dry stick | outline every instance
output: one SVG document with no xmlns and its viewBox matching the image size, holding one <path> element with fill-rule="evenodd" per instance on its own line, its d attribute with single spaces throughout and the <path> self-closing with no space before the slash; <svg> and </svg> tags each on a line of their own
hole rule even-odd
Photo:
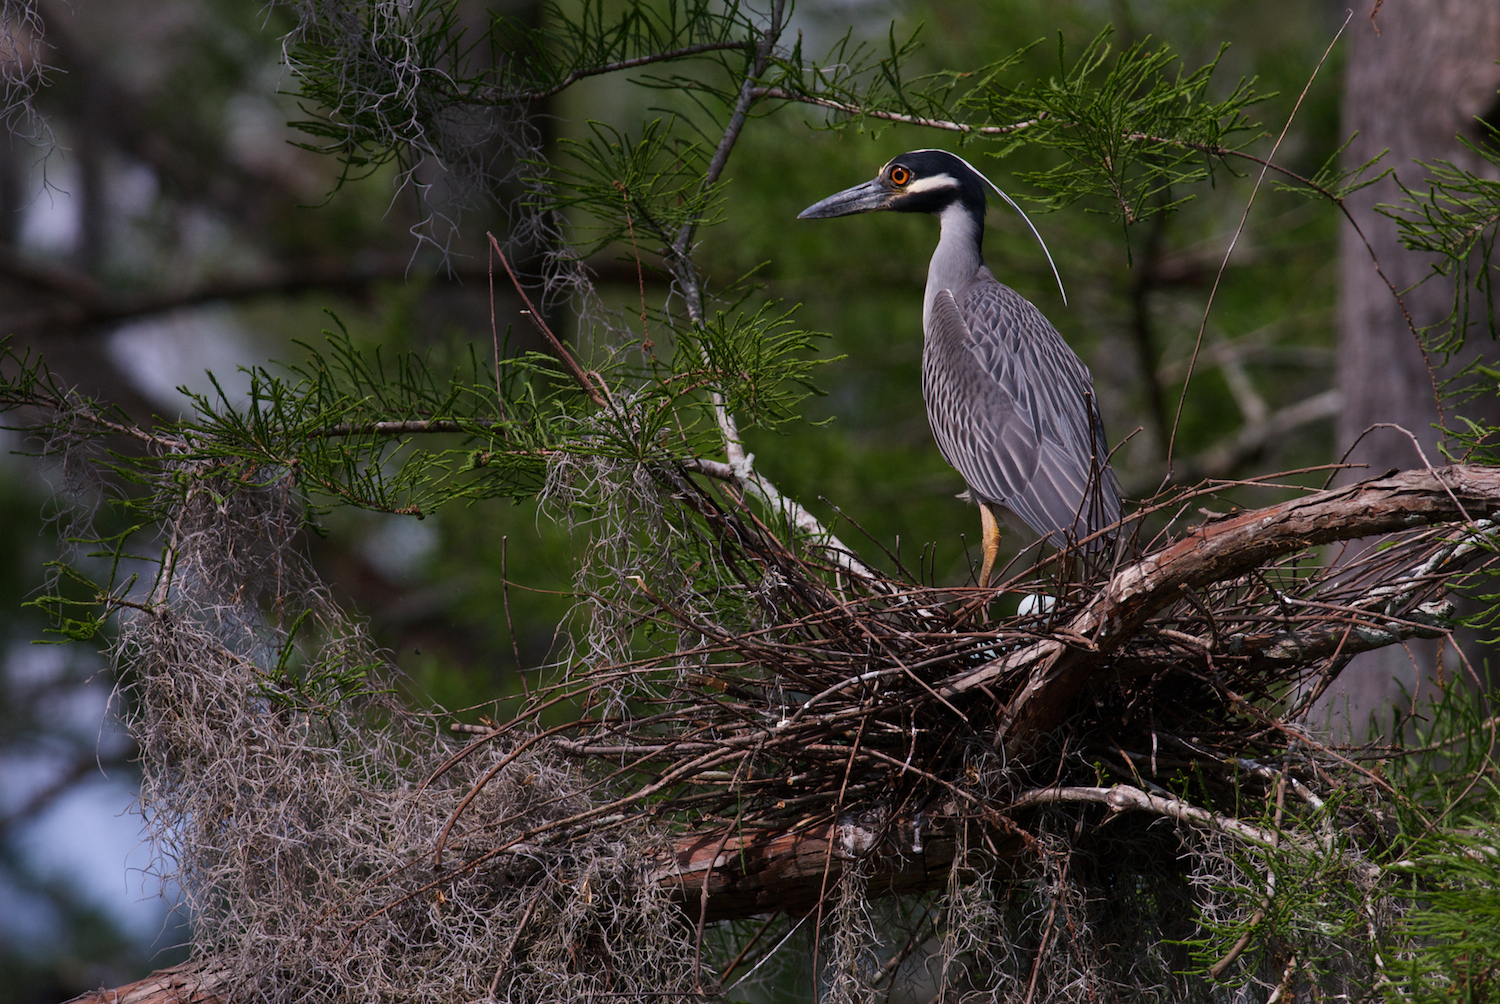
<svg viewBox="0 0 1500 1004">
<path fill-rule="evenodd" d="M 726 448 L 728 463 L 693 457 L 681 462 L 682 469 L 739 487 L 743 493 L 757 497 L 766 508 L 784 515 L 792 525 L 817 541 L 817 545 L 833 562 L 837 568 L 867 581 L 882 592 L 886 588 L 882 577 L 860 561 L 853 550 L 845 544 L 800 503 L 782 496 L 775 486 L 752 468 L 753 455 L 746 454 L 734 417 L 728 413 L 718 392 L 710 389 L 710 397 Z M 741 498 L 737 503 L 748 512 L 748 507 Z M 764 525 L 756 518 L 757 526 L 764 530 Z"/>
<path fill-rule="evenodd" d="M 515 948 L 524 929 L 530 918 L 535 907 L 542 896 L 544 890 L 539 888 L 527 903 L 516 929 L 503 951 L 498 965 L 489 987 L 489 997 L 494 998 L 501 977 L 513 954 Z"/>
<path fill-rule="evenodd" d="M 1375 786 L 1382 789 L 1395 800 L 1419 817 L 1430 830 L 1435 828 L 1435 822 L 1412 800 L 1405 797 L 1386 779 L 1355 761 L 1338 753 L 1336 749 L 1324 744 L 1272 717 L 1241 696 L 1214 681 L 1208 681 L 1227 696 L 1232 703 L 1260 721 L 1269 730 L 1276 731 L 1329 757 L 1359 774 Z"/>
<path fill-rule="evenodd" d="M 544 712 L 553 707 L 596 689 L 603 683 L 625 678 L 635 674 L 626 671 L 592 677 L 585 683 L 569 691 L 558 693 L 564 687 L 559 685 L 550 688 L 546 692 L 557 693 L 555 697 L 496 728 L 454 753 L 429 775 L 418 788 L 418 792 L 422 791 L 438 778 L 486 743 L 496 739 L 529 720 L 535 720 Z M 571 727 L 579 728 L 590 725 L 603 724 L 602 720 L 585 718 L 570 723 Z"/>
<path fill-rule="evenodd" d="M 1166 453 L 1166 469 L 1163 484 L 1171 479 L 1173 450 L 1196 360 L 1201 347 L 1208 319 L 1219 287 L 1231 256 L 1246 225 L 1250 211 L 1268 170 L 1263 165 L 1217 273 L 1206 303 L 1174 419 Z M 1297 100 L 1267 158 L 1273 160 L 1314 80 L 1352 17 L 1351 10 L 1315 67 Z"/>
<path fill-rule="evenodd" d="M 1324 669 L 1313 686 L 1305 692 L 1287 714 L 1287 721 L 1295 721 L 1318 700 L 1332 683 L 1339 670 L 1338 664 L 1340 656 L 1347 641 L 1354 629 L 1355 623 L 1350 623 L 1345 629 L 1333 653 L 1328 659 Z"/>
<path fill-rule="evenodd" d="M 492 332 L 494 368 L 494 375 L 496 384 L 497 404 L 501 418 L 505 415 L 504 401 L 500 373 L 500 364 L 501 356 L 496 318 L 493 264 L 494 239 L 491 233 L 491 245 L 488 250 L 489 254 L 487 272 L 489 295 L 489 309 Z"/>
<path fill-rule="evenodd" d="M 1058 895 L 1054 896 L 1031 972 L 1023 1004 L 1031 1004 L 1045 953 L 1053 930 L 1056 913 L 1065 893 L 1061 886 L 1066 880 L 1066 875 L 1070 859 L 1065 859 L 1058 880 Z"/>
<path fill-rule="evenodd" d="M 523 688 L 523 693 L 529 705 L 531 697 L 520 655 L 518 641 L 512 616 L 508 590 L 507 556 L 508 540 L 508 535 L 502 535 L 502 592 L 508 632 L 512 641 L 513 651 L 517 669 L 517 674 Z"/>
<path fill-rule="evenodd" d="M 1207 974 L 1217 981 L 1251 943 L 1254 931 L 1264 918 L 1269 908 L 1275 889 L 1275 875 L 1273 865 L 1267 864 L 1267 889 L 1261 903 L 1250 919 L 1246 929 L 1224 957 L 1212 966 Z M 1287 768 L 1283 768 L 1276 792 L 1276 804 L 1273 827 L 1277 843 L 1272 847 L 1274 851 L 1279 843 L 1279 837 L 1284 808 L 1284 798 L 1287 782 Z"/>
<path fill-rule="evenodd" d="M 992 136 L 1005 135 L 1038 125 L 1041 119 L 1024 121 L 1004 126 L 976 126 L 947 120 L 933 119 L 881 110 L 866 109 L 859 106 L 831 99 L 788 91 L 779 87 L 760 87 L 753 89 L 754 96 L 798 102 L 845 113 L 849 115 L 966 134 Z"/>
<path fill-rule="evenodd" d="M 1369 427 L 1368 431 L 1380 429 L 1392 429 L 1407 435 L 1425 468 L 1430 471 L 1436 470 L 1428 458 L 1415 434 L 1401 425 L 1394 423 L 1375 423 Z M 1448 494 L 1463 515 L 1466 522 L 1473 524 L 1474 520 L 1459 502 L 1450 489 L 1448 489 Z M 1441 411 L 1440 401 L 1438 406 Z M 1438 483 L 1442 483 L 1440 477 Z"/>
<path fill-rule="evenodd" d="M 1117 784 L 1110 787 L 1076 786 L 1049 787 L 1026 792 L 1016 798 L 1006 809 L 1007 816 L 1020 810 L 1041 805 L 1075 803 L 1102 804 L 1117 812 L 1133 809 L 1150 812 L 1173 819 L 1201 824 L 1264 846 L 1275 847 L 1276 833 L 1244 822 L 1235 818 L 1211 812 L 1178 799 L 1150 794 L 1131 785 Z"/>
<path fill-rule="evenodd" d="M 791 928 L 776 945 L 769 949 L 751 969 L 733 985 L 727 988 L 724 993 L 731 992 L 743 983 L 768 960 L 776 955 L 784 944 L 790 939 L 814 913 L 809 909 Z"/>
<path fill-rule="evenodd" d="M 647 307 L 644 290 L 644 282 L 642 260 L 633 230 L 633 223 L 630 212 L 630 201 L 628 191 L 621 181 L 613 179 L 612 183 L 621 194 L 624 201 L 626 222 L 632 246 L 632 250 L 637 272 L 641 309 L 640 317 L 643 328 L 642 348 L 649 356 L 654 346 L 649 334 L 647 322 Z"/>
<path fill-rule="evenodd" d="M 724 990 L 723 983 L 744 959 L 747 954 L 759 941 L 774 923 L 781 919 L 780 913 L 772 912 L 754 935 L 740 950 L 727 965 L 722 972 L 720 978 L 720 993 Z"/>
<path fill-rule="evenodd" d="M 527 314 L 537 328 L 550 342 L 586 394 L 597 405 L 604 408 L 607 404 L 606 399 L 594 385 L 589 376 L 580 365 L 569 350 L 544 321 L 532 303 L 493 234 L 487 232 L 490 246 L 500 259 L 518 294 L 525 305 Z"/>
<path fill-rule="evenodd" d="M 491 100 L 497 101 L 523 102 L 540 100 L 556 95 L 578 81 L 591 77 L 663 62 L 692 57 L 718 51 L 742 50 L 751 47 L 747 40 L 739 40 L 695 44 L 668 51 L 632 58 L 571 71 L 555 84 L 539 90 L 494 95 Z"/>
<path fill-rule="evenodd" d="M 927 935 L 937 933 L 937 921 L 929 904 L 924 909 L 923 917 L 914 930 L 901 950 L 895 954 L 883 965 L 882 970 L 872 982 L 871 986 L 878 986 L 881 982 L 890 981 L 885 1000 L 889 1004 L 896 987 L 895 977 L 901 966 L 920 945 Z"/>
<path fill-rule="evenodd" d="M 705 870 L 700 893 L 700 913 L 697 921 L 695 935 L 694 986 L 696 990 L 703 991 L 701 971 L 703 937 L 706 925 L 706 917 L 710 898 L 709 893 L 710 882 L 714 872 L 714 866 L 732 834 L 739 830 L 744 810 L 744 801 L 741 799 L 734 823 L 725 828 L 708 866 Z M 738 782 L 740 773 L 751 761 L 747 755 L 736 768 L 733 782 Z"/>
</svg>

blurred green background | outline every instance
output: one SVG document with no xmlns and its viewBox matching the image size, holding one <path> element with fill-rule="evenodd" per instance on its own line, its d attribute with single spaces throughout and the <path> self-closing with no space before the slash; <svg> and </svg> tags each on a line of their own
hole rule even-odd
<svg viewBox="0 0 1500 1004">
<path fill-rule="evenodd" d="M 337 187 L 337 164 L 297 147 L 295 85 L 279 64 L 285 12 L 248 0 L 59 0 L 41 4 L 56 72 L 39 100 L 56 144 L 35 146 L 16 134 L 0 153 L 0 333 L 45 356 L 63 379 L 143 417 L 180 413 L 179 385 L 206 391 L 208 369 L 235 395 L 248 384 L 235 367 L 298 358 L 336 313 L 359 342 L 397 350 L 490 348 L 490 300 L 483 232 L 506 228 L 502 214 L 470 209 L 444 255 L 414 239 L 420 209 L 389 167 Z M 992 206 L 985 254 L 995 274 L 1041 307 L 1093 370 L 1121 481 L 1136 499 L 1160 488 L 1173 423 L 1177 480 L 1244 476 L 1330 461 L 1337 248 L 1335 209 L 1265 186 L 1218 289 L 1189 390 L 1182 395 L 1206 300 L 1255 178 L 1224 174 L 1183 210 L 1123 233 L 1113 216 L 1085 203 L 1050 215 L 1031 209 L 1069 289 L 1064 307 L 1040 249 L 1013 211 Z M 752 121 L 731 160 L 722 222 L 702 232 L 704 265 L 717 289 L 753 271 L 754 296 L 798 306 L 799 324 L 831 335 L 805 423 L 748 435 L 758 469 L 887 569 L 879 543 L 940 584 L 965 582 L 979 522 L 928 433 L 919 383 L 921 298 L 937 221 L 893 214 L 799 224 L 796 212 L 823 196 L 869 178 L 891 156 L 914 147 L 958 148 L 953 135 L 896 126 L 877 133 L 820 131 L 821 116 L 790 108 Z M 121 695 L 97 655 L 76 646 L 36 647 L 48 624 L 24 603 L 37 595 L 56 547 L 56 493 L 79 488 L 54 462 L 25 455 L 34 445 L 4 433 L 0 490 L 0 1000 L 59 1000 L 91 987 L 120 984 L 178 959 L 184 934 L 158 894 L 130 807 L 133 745 L 112 725 Z M 346 511 L 327 513 L 306 545 L 343 600 L 362 613 L 408 677 L 411 700 L 467 708 L 519 692 L 519 676 L 557 653 L 580 544 L 537 506 L 490 502 L 416 519 Z M 1170 44 L 1191 70 L 1230 45 L 1213 80 L 1222 94 L 1243 77 L 1258 77 L 1260 120 L 1278 132 L 1343 18 L 1342 5 L 1299 2 L 911 2 L 807 0 L 795 12 L 807 51 L 818 54 L 846 31 L 875 40 L 923 25 L 921 67 L 974 68 L 1036 40 L 1022 71 L 1042 78 L 1057 71 L 1059 39 L 1073 52 L 1109 23 L 1120 46 L 1149 37 Z M 546 108 L 552 142 L 582 134 L 590 118 L 635 130 L 665 99 L 615 76 L 577 85 Z M 1339 147 L 1340 49 L 1311 85 L 1277 160 L 1309 176 Z M 654 306 L 668 298 L 664 274 L 615 247 L 592 260 L 606 303 L 638 313 L 640 280 Z M 1026 206 L 1015 172 L 1045 166 L 1023 154 L 997 161 L 975 146 L 964 153 Z M 1305 421 L 1261 443 L 1236 438 L 1278 410 L 1309 401 Z M 499 283 L 496 312 L 513 348 L 539 347 Z M 436 170 L 417 167 L 431 206 L 452 214 Z M 486 4 L 461 0 L 461 17 L 480 26 Z M 534 6 L 508 5 L 513 16 L 540 17 Z M 1273 502 L 1265 490 L 1237 501 Z"/>
</svg>

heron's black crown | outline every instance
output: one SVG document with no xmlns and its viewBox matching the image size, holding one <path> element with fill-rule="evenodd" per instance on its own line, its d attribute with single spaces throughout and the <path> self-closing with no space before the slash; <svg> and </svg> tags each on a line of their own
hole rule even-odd
<svg viewBox="0 0 1500 1004">
<path fill-rule="evenodd" d="M 986 181 L 960 157 L 940 150 L 916 150 L 901 155 L 888 162 L 874 179 L 828 197 L 799 213 L 799 219 L 829 218 L 874 211 L 891 211 L 941 214 L 958 205 L 976 225 L 975 234 L 982 230 L 986 207 Z"/>
<path fill-rule="evenodd" d="M 903 154 L 893 159 L 882 168 L 878 178 L 892 193 L 889 208 L 894 211 L 938 214 L 956 203 L 960 205 L 982 224 L 986 210 L 986 192 L 984 180 L 962 159 L 942 150 L 919 150 Z"/>
</svg>

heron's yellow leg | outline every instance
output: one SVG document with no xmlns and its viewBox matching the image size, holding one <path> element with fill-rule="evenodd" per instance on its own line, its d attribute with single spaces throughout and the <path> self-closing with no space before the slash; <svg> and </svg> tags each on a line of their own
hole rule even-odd
<svg viewBox="0 0 1500 1004">
<path fill-rule="evenodd" d="M 989 586 L 990 576 L 999 551 L 1001 537 L 999 523 L 989 505 L 985 503 L 979 503 L 982 525 L 982 545 L 983 561 L 978 583 L 980 589 Z"/>
</svg>

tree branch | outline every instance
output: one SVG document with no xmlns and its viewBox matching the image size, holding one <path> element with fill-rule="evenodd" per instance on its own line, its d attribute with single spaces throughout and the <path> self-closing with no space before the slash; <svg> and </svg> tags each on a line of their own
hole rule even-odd
<svg viewBox="0 0 1500 1004">
<path fill-rule="evenodd" d="M 1213 828 L 1267 847 L 1275 846 L 1276 832 L 1247 824 L 1235 818 L 1210 812 L 1175 798 L 1151 794 L 1130 785 L 1117 784 L 1110 787 L 1070 786 L 1036 789 L 1025 793 L 1015 800 L 1007 811 L 1013 812 L 1037 806 L 1070 803 L 1090 803 L 1106 805 L 1115 812 L 1134 809 Z"/>
<path fill-rule="evenodd" d="M 719 51 L 743 50 L 751 47 L 753 43 L 743 40 L 696 44 L 675 49 L 572 71 L 555 84 L 542 90 L 510 93 L 501 95 L 492 100 L 499 102 L 520 102 L 541 100 L 554 96 L 573 84 L 586 78 Z"/>
<path fill-rule="evenodd" d="M 1030 120 L 1002 126 L 976 126 L 948 120 L 934 119 L 883 110 L 863 108 L 859 106 L 831 99 L 790 91 L 780 87 L 760 87 L 752 89 L 753 96 L 797 102 L 840 112 L 850 115 L 974 135 L 1007 135 L 1037 125 L 1041 120 Z"/>
<path fill-rule="evenodd" d="M 869 870 L 868 887 L 876 895 L 893 895 L 930 890 L 946 884 L 955 854 L 955 818 L 946 815 L 935 820 L 905 820 L 898 825 L 880 829 L 848 822 L 726 834 L 720 829 L 681 836 L 668 856 L 649 870 L 647 880 L 665 892 L 671 901 L 695 914 L 705 887 L 709 896 L 706 918 L 710 922 L 778 912 L 799 913 L 815 907 L 830 859 L 836 875 L 846 861 L 863 857 Z M 237 980 L 229 969 L 212 959 L 161 970 L 138 982 L 77 997 L 72 1004 L 219 1004 L 232 998 Z M 1018 855 L 1023 845 L 1017 835 L 996 842 L 1002 851 Z"/>
<path fill-rule="evenodd" d="M 1058 723 L 1104 661 L 1154 615 L 1179 599 L 1183 591 L 1241 575 L 1275 558 L 1324 543 L 1395 532 L 1430 523 L 1468 520 L 1470 513 L 1489 515 L 1500 505 L 1500 469 L 1455 465 L 1444 468 L 1402 472 L 1201 525 L 1179 541 L 1121 570 L 1057 635 L 1089 639 L 1088 649 L 1053 636 L 940 683 L 940 693 L 949 698 L 1020 676 L 1026 681 L 1003 709 L 998 739 L 1013 756 L 1029 751 L 1039 736 Z"/>
<path fill-rule="evenodd" d="M 848 573 L 867 580 L 875 580 L 879 577 L 857 558 L 854 551 L 847 546 L 800 503 L 782 496 L 772 483 L 753 470 L 753 455 L 745 455 L 743 463 L 738 467 L 732 464 L 697 458 L 683 462 L 687 470 L 733 484 L 762 503 L 771 511 L 783 513 L 795 528 L 810 536 L 835 564 Z"/>
</svg>

